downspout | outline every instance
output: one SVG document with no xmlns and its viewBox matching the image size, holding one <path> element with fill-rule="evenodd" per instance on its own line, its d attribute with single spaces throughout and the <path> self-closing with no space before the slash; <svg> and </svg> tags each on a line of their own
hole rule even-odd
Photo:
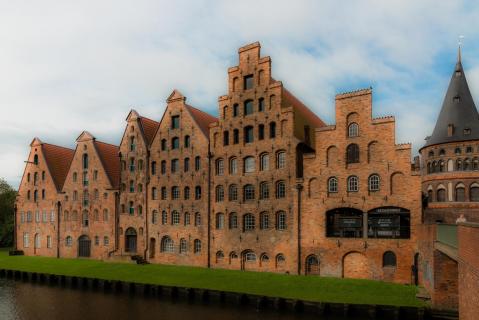
<svg viewBox="0 0 479 320">
<path fill-rule="evenodd" d="M 207 215 L 207 267 L 210 268 L 211 266 L 211 228 L 210 223 L 211 225 L 211 191 L 210 193 L 211 185 L 211 160 L 213 156 L 211 152 L 209 151 L 210 149 L 210 144 L 208 141 L 208 165 L 207 186 L 207 210 L 208 214 Z"/>
<path fill-rule="evenodd" d="M 148 239 L 149 239 L 148 218 L 149 207 L 148 206 L 148 193 L 150 182 L 150 152 L 151 151 L 147 150 L 146 165 L 145 164 L 146 172 L 146 178 L 145 197 L 145 244 L 144 255 L 144 259 L 147 260 L 147 254 L 149 247 L 149 243 Z"/>
<path fill-rule="evenodd" d="M 298 235 L 297 242 L 298 246 L 297 250 L 298 254 L 298 275 L 301 275 L 301 268 L 302 270 L 301 263 L 301 258 L 302 260 L 301 253 L 301 195 L 303 187 L 303 185 L 298 183 L 296 186 L 298 198 L 297 200 L 298 206 L 297 210 L 298 212 L 298 227 L 297 225 L 298 231 Z"/>
<path fill-rule="evenodd" d="M 13 225 L 13 247 L 14 251 L 16 251 L 18 250 L 17 245 L 17 221 L 16 223 L 17 215 L 17 201 L 15 201 L 14 207 L 14 211 L 13 216 L 14 214 Z"/>
<path fill-rule="evenodd" d="M 61 201 L 58 201 L 57 204 L 57 258 L 60 258 L 60 227 L 61 211 Z"/>
</svg>

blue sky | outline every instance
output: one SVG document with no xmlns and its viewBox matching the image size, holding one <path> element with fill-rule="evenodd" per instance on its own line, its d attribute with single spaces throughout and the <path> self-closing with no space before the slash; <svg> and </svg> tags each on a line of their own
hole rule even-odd
<svg viewBox="0 0 479 320">
<path fill-rule="evenodd" d="M 187 97 L 189 103 L 213 114 L 217 114 L 217 98 L 226 92 L 227 67 L 237 65 L 237 48 L 255 41 L 261 41 L 263 55 L 271 55 L 273 75 L 323 119 L 328 123 L 334 123 L 334 94 L 373 86 L 373 116 L 392 115 L 396 116 L 396 143 L 412 142 L 415 152 L 424 142 L 423 138 L 431 133 L 456 60 L 458 36 L 463 35 L 463 64 L 475 102 L 479 101 L 479 1 L 395 1 L 329 1 L 134 1 L 45 1 L 40 2 L 22 1 L 0 1 L 0 71 L 0 175 L 16 187 L 19 183 L 31 141 L 36 135 L 44 141 L 73 148 L 77 136 L 84 130 L 89 130 L 98 140 L 119 144 L 126 117 L 131 107 L 147 117 L 159 120 L 165 107 L 165 100 L 175 87 Z"/>
</svg>

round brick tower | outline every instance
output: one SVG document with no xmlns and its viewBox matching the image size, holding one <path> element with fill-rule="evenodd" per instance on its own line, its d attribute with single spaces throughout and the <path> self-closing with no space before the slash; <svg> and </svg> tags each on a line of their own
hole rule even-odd
<svg viewBox="0 0 479 320">
<path fill-rule="evenodd" d="M 423 218 L 426 223 L 440 222 L 445 223 L 455 223 L 458 218 L 464 218 L 468 221 L 479 221 L 479 116 L 467 83 L 461 60 L 461 52 L 459 46 L 458 57 L 432 136 L 426 138 L 426 143 L 419 151 L 421 155 L 422 187 L 425 208 Z"/>
</svg>

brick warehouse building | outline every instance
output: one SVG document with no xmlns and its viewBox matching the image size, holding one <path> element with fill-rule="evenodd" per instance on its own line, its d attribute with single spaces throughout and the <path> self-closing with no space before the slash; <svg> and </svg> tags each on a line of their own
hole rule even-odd
<svg viewBox="0 0 479 320">
<path fill-rule="evenodd" d="M 428 255 L 416 246 L 432 239 L 417 239 L 421 222 L 441 220 L 435 217 L 449 205 L 459 206 L 470 220 L 474 205 L 471 201 L 447 202 L 432 201 L 422 211 L 422 193 L 428 195 L 431 184 L 434 198 L 441 185 L 450 190 L 449 180 L 465 174 L 463 196 L 468 198 L 475 194 L 475 171 L 442 173 L 440 144 L 450 156 L 457 140 L 429 144 L 421 150 L 423 169 L 411 164 L 411 145 L 396 143 L 394 117 L 372 119 L 372 91 L 368 89 L 336 95 L 336 125 L 328 126 L 271 75 L 271 59 L 260 55 L 259 42 L 239 48 L 239 65 L 228 69 L 228 93 L 218 98 L 219 120 L 185 103 L 187 99 L 175 89 L 167 100 L 167 107 L 160 122 L 145 118 L 133 110 L 129 113 L 125 130 L 119 147 L 101 143 L 86 131 L 79 137 L 75 151 L 34 140 L 19 190 L 16 206 L 16 247 L 29 255 L 46 255 L 62 257 L 121 258 L 138 255 L 151 262 L 222 268 L 378 279 L 403 283 L 422 282 L 424 269 Z M 462 150 L 461 168 L 474 168 L 476 145 L 469 156 L 467 139 L 460 142 Z M 451 214 L 444 214 L 443 222 L 454 222 Z M 457 132 L 464 132 L 461 124 L 452 122 Z M 470 126 L 471 137 L 475 137 L 475 126 Z"/>
</svg>

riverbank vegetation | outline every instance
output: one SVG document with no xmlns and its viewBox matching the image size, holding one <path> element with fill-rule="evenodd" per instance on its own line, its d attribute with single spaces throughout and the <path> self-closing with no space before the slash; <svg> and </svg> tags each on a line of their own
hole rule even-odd
<svg viewBox="0 0 479 320">
<path fill-rule="evenodd" d="M 17 192 L 7 183 L 5 179 L 0 178 L 0 247 L 12 246 L 13 242 L 13 231 L 14 225 L 13 221 L 14 211 L 14 204 Z"/>
<path fill-rule="evenodd" d="M 8 251 L 2 250 L 0 254 L 0 269 L 6 269 L 71 276 L 89 277 L 110 280 L 120 280 L 130 282 L 197 288 L 245 293 L 310 301 L 407 306 L 422 306 L 423 302 L 415 297 L 417 290 L 415 286 L 396 284 L 370 280 L 346 279 L 312 276 L 301 276 L 269 273 L 249 272 L 191 267 L 159 265 L 154 264 L 140 265 L 125 263 L 114 263 L 83 259 L 61 259 L 42 257 L 14 256 L 8 256 Z"/>
</svg>

